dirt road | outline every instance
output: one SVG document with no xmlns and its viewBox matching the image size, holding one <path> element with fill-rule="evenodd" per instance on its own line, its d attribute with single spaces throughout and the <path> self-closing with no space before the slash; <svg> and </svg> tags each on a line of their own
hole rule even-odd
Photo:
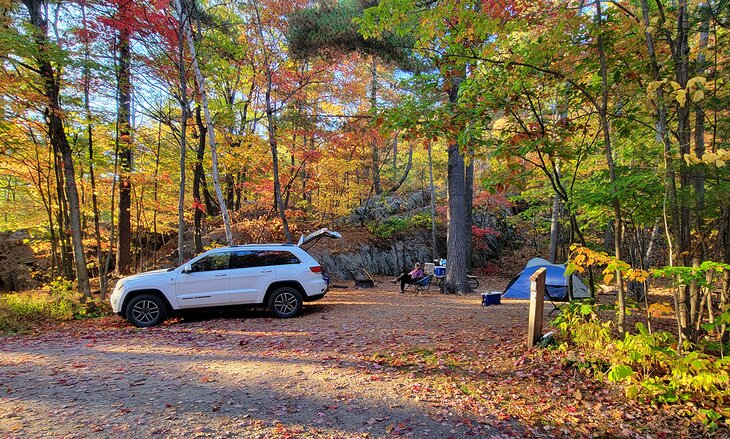
<svg viewBox="0 0 730 439">
<path fill-rule="evenodd" d="M 483 308 L 477 295 L 459 297 L 432 293 L 418 296 L 400 293 L 386 284 L 373 290 L 333 290 L 324 300 L 306 305 L 303 317 L 287 320 L 271 319 L 266 312 L 253 310 L 193 316 L 175 320 L 155 329 L 135 329 L 115 316 L 72 323 L 36 334 L 0 338 L 0 437 L 268 437 L 383 437 L 400 436 L 420 438 L 513 437 L 547 437 L 575 433 L 570 414 L 555 404 L 536 414 L 531 407 L 552 390 L 556 399 L 562 393 L 514 365 L 521 363 L 527 308 L 526 302 L 510 302 Z M 598 396 L 585 394 L 573 409 L 589 413 Z M 566 415 L 557 428 L 544 420 Z M 621 428 L 602 430 L 605 434 L 623 435 Z M 605 420 L 597 416 L 596 425 L 606 425 Z M 576 390 L 566 381 L 570 396 Z"/>
</svg>

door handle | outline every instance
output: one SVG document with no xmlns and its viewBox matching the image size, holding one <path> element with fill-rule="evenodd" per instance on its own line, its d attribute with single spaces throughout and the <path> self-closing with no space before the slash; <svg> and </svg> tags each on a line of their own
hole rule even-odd
<svg viewBox="0 0 730 439">
<path fill-rule="evenodd" d="M 227 274 L 215 274 L 214 277 L 223 277 L 227 276 Z"/>
<path fill-rule="evenodd" d="M 262 270 L 261 273 L 269 273 L 273 272 L 273 270 Z"/>
</svg>

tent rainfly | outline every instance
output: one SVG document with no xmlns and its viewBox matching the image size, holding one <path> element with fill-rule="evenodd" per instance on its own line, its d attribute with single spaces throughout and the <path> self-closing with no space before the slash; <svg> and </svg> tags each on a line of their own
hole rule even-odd
<svg viewBox="0 0 730 439">
<path fill-rule="evenodd" d="M 513 279 L 507 286 L 502 295 L 505 298 L 524 299 L 530 299 L 530 277 L 540 268 L 546 268 L 546 285 L 547 295 L 554 301 L 568 301 L 568 278 L 565 274 L 566 266 L 561 264 L 553 264 L 546 260 L 541 258 L 534 258 L 529 260 L 522 272 Z M 590 297 L 589 289 L 579 277 L 574 274 L 572 275 L 573 293 L 573 297 L 578 299 Z"/>
</svg>

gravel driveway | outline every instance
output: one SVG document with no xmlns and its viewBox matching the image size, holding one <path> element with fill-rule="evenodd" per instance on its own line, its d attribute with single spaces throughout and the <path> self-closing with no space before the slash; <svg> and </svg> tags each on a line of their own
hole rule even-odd
<svg viewBox="0 0 730 439">
<path fill-rule="evenodd" d="M 382 288 L 363 290 L 334 290 L 323 300 L 306 305 L 302 317 L 286 320 L 271 319 L 265 311 L 250 310 L 189 316 L 152 329 L 134 329 L 116 316 L 71 323 L 36 334 L 0 338 L 0 437 L 335 437 L 373 437 L 392 436 L 448 438 L 498 436 L 502 433 L 487 421 L 492 415 L 477 416 L 439 398 L 440 391 L 419 378 L 418 369 L 406 370 L 381 365 L 376 359 L 388 352 L 421 352 L 427 355 L 467 348 L 487 358 L 487 351 L 501 340 L 492 334 L 522 335 L 525 326 L 514 328 L 516 321 L 526 321 L 527 303 L 515 302 L 484 308 L 477 294 L 463 297 L 434 294 L 400 294 L 388 284 Z M 500 429 L 503 433 L 527 431 L 508 423 Z"/>
</svg>

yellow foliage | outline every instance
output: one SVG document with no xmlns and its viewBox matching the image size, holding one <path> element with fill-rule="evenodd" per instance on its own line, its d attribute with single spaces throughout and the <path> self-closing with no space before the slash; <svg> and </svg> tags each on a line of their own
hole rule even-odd
<svg viewBox="0 0 730 439">
<path fill-rule="evenodd" d="M 624 277 L 629 280 L 634 280 L 640 282 L 644 282 L 649 276 L 649 272 L 645 270 L 641 269 L 636 269 L 632 268 L 625 271 Z"/>
<path fill-rule="evenodd" d="M 654 95 L 659 88 L 668 81 L 666 79 L 659 81 L 650 81 L 647 87 L 647 92 L 650 96 Z"/>
<path fill-rule="evenodd" d="M 680 106 L 684 107 L 686 103 L 687 97 L 687 90 L 682 89 L 677 91 L 676 99 Z"/>
<path fill-rule="evenodd" d="M 723 149 L 719 149 L 717 153 L 713 152 L 707 152 L 700 158 L 695 155 L 691 153 L 684 154 L 683 158 L 688 165 L 693 165 L 704 164 L 712 166 L 720 167 L 724 167 L 730 159 L 730 153 Z"/>
<path fill-rule="evenodd" d="M 692 88 L 696 86 L 704 86 L 706 83 L 706 78 L 702 77 L 692 77 L 687 83 L 686 89 L 687 88 L 688 89 Z"/>
<path fill-rule="evenodd" d="M 673 315 L 673 308 L 665 304 L 661 303 L 654 303 L 649 306 L 648 311 L 652 317 L 657 318 L 667 315 Z"/>
<path fill-rule="evenodd" d="M 614 274 L 611 272 L 604 274 L 604 278 L 603 280 L 604 284 L 608 285 L 609 284 L 613 281 L 614 277 Z"/>
<path fill-rule="evenodd" d="M 603 282 L 608 285 L 615 280 L 617 271 L 622 278 L 642 282 L 646 281 L 650 275 L 648 271 L 641 269 L 633 268 L 627 263 L 608 255 L 604 252 L 597 252 L 587 248 L 574 245 L 571 248 L 570 267 L 581 274 L 586 268 L 597 265 L 605 267 L 602 273 L 604 275 Z"/>
<path fill-rule="evenodd" d="M 683 157 L 687 165 L 698 164 L 704 163 L 702 161 L 702 160 L 695 155 L 691 153 L 686 153 Z"/>
</svg>

